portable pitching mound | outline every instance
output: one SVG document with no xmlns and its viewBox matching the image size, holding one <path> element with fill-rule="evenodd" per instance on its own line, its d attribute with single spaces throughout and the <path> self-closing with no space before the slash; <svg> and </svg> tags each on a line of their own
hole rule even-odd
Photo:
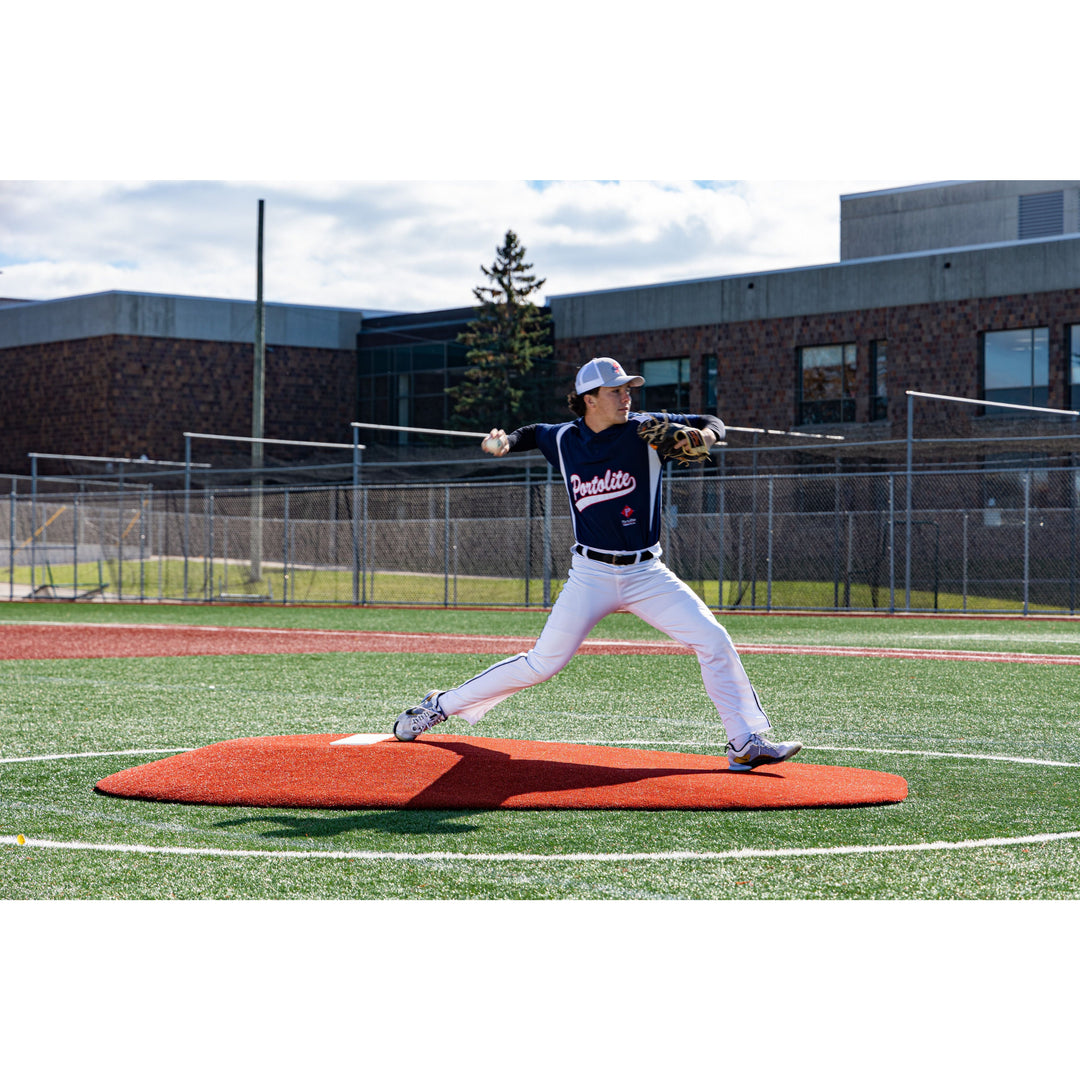
<svg viewBox="0 0 1080 1080">
<path fill-rule="evenodd" d="M 748 810 L 863 806 L 899 802 L 907 797 L 907 783 L 902 777 L 874 771 L 791 761 L 742 773 L 729 771 L 726 757 L 572 744 L 428 734 L 408 744 L 387 735 L 296 735 L 230 740 L 124 770 L 99 781 L 94 790 L 105 795 L 187 804 L 275 808 L 461 810 L 526 809 L 691 810 Z"/>
</svg>

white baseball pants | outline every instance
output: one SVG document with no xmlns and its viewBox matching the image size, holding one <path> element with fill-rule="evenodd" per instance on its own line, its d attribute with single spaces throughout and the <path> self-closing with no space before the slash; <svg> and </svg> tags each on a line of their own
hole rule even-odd
<svg viewBox="0 0 1080 1080">
<path fill-rule="evenodd" d="M 729 738 L 767 730 L 770 725 L 729 635 L 698 596 L 657 558 L 620 568 L 574 555 L 567 580 L 536 643 L 529 651 L 501 660 L 457 687 L 441 693 L 437 704 L 448 716 L 457 715 L 474 725 L 494 706 L 520 690 L 549 679 L 568 663 L 591 630 L 603 617 L 618 611 L 629 611 L 696 653 L 707 694 L 716 706 Z"/>
</svg>

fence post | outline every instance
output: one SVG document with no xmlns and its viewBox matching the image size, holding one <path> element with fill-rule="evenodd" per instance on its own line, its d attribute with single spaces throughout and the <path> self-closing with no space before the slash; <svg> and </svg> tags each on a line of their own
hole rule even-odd
<svg viewBox="0 0 1080 1080">
<path fill-rule="evenodd" d="M 551 590 L 552 508 L 552 468 L 549 462 L 547 469 L 547 477 L 544 490 L 543 547 L 543 601 L 545 607 L 551 607 Z"/>
<path fill-rule="evenodd" d="M 370 536 L 369 497 L 368 486 L 363 486 L 362 491 L 361 505 L 362 517 L 361 527 L 362 543 L 362 563 L 361 567 L 364 603 L 368 603 L 368 579 L 370 573 L 371 579 L 371 601 L 374 602 L 374 569 L 369 570 Z"/>
<path fill-rule="evenodd" d="M 744 511 L 738 515 L 737 569 L 737 589 L 736 604 L 740 603 L 745 592 L 744 585 L 745 550 L 745 530 L 747 515 Z M 757 482 L 751 479 L 752 484 Z"/>
<path fill-rule="evenodd" d="M 191 439 L 190 434 L 185 434 L 185 473 L 184 506 L 183 549 L 183 598 L 186 602 L 188 598 L 189 570 L 190 520 L 191 472 Z"/>
<path fill-rule="evenodd" d="M 9 600 L 14 598 L 15 539 L 16 525 L 16 502 L 17 480 L 12 478 L 9 496 L 10 516 L 9 549 Z"/>
<path fill-rule="evenodd" d="M 1030 554 L 1030 511 L 1031 473 L 1030 469 L 1023 475 L 1024 493 L 1024 532 L 1023 555 L 1023 614 L 1027 615 L 1029 611 Z"/>
<path fill-rule="evenodd" d="M 458 605 L 459 552 L 460 548 L 459 539 L 459 527 L 460 523 L 455 516 L 452 522 L 452 579 L 453 583 L 452 598 L 452 606 L 456 609 Z"/>
<path fill-rule="evenodd" d="M 1076 614 L 1077 555 L 1077 525 L 1078 509 L 1080 509 L 1080 467 L 1076 466 L 1074 459 L 1071 494 L 1072 509 L 1070 539 L 1070 573 L 1069 578 L 1070 614 Z"/>
<path fill-rule="evenodd" d="M 840 608 L 840 591 L 839 586 L 840 578 L 841 518 L 840 477 L 839 470 L 839 457 L 836 461 L 837 470 L 834 474 L 834 510 L 833 543 L 834 602 L 834 611 Z"/>
<path fill-rule="evenodd" d="M 152 507 L 153 485 L 151 484 L 145 498 L 141 501 L 138 520 L 139 530 L 139 599 L 141 603 L 146 600 L 145 589 L 146 528 L 148 508 Z"/>
<path fill-rule="evenodd" d="M 913 418 L 914 397 L 908 394 L 907 401 L 907 428 L 906 439 L 907 443 L 906 480 L 906 521 L 905 570 L 905 611 L 910 612 L 911 608 L 911 548 L 913 501 Z"/>
<path fill-rule="evenodd" d="M 895 473 L 890 472 L 888 477 L 889 507 L 889 589 L 890 596 L 889 607 L 890 614 L 894 614 L 896 609 L 895 600 Z"/>
<path fill-rule="evenodd" d="M 358 515 L 359 473 L 359 428 L 352 428 L 352 440 L 353 444 L 352 459 L 352 506 L 351 510 L 352 530 L 352 564 L 353 604 L 358 605 L 360 601 L 359 578 L 360 563 L 359 556 Z"/>
<path fill-rule="evenodd" d="M 204 596 L 207 601 L 213 601 L 214 535 L 215 511 L 215 497 L 212 489 L 204 503 L 205 520 L 206 552 L 204 559 Z"/>
<path fill-rule="evenodd" d="M 843 606 L 851 610 L 851 572 L 854 562 L 855 526 L 855 514 L 854 510 L 848 510 L 848 563 L 847 574 L 843 580 Z"/>
<path fill-rule="evenodd" d="M 444 607 L 449 607 L 449 586 L 450 564 L 450 510 L 449 506 L 450 494 L 449 484 L 444 484 L 443 494 L 444 498 L 443 530 L 444 534 Z"/>
<path fill-rule="evenodd" d="M 725 487 L 724 478 L 722 475 L 717 482 L 719 486 L 718 511 L 718 610 L 724 610 L 725 546 Z"/>
<path fill-rule="evenodd" d="M 73 601 L 78 597 L 79 563 L 78 551 L 79 543 L 79 492 L 73 492 L 73 572 L 72 597 Z"/>
<path fill-rule="evenodd" d="M 352 529 L 352 568 L 353 604 L 357 606 L 360 602 L 360 548 L 359 525 L 359 514 L 358 505 L 359 493 L 354 469 L 354 481 L 352 489 L 351 521 Z"/>
<path fill-rule="evenodd" d="M 532 560 L 532 498 L 531 465 L 527 460 L 525 467 L 525 561 L 524 602 L 526 607 L 530 607 L 531 566 Z"/>
<path fill-rule="evenodd" d="M 771 610 L 772 604 L 773 558 L 774 495 L 774 478 L 771 474 L 768 479 L 767 542 L 767 577 L 766 610 Z"/>
<path fill-rule="evenodd" d="M 31 596 L 33 599 L 36 589 L 36 556 L 37 552 L 36 543 L 37 497 L 37 456 L 31 456 L 31 510 L 30 533 L 30 571 Z"/>
<path fill-rule="evenodd" d="M 118 465 L 117 526 L 117 600 L 123 600 L 123 530 L 124 494 L 124 482 L 123 463 Z"/>
<path fill-rule="evenodd" d="M 283 506 L 283 577 L 282 590 L 283 596 L 282 600 L 283 606 L 287 606 L 289 602 L 289 589 L 290 575 L 289 571 L 290 559 L 290 489 L 286 487 L 284 491 Z M 262 497 L 261 492 L 259 496 L 260 526 L 262 519 Z"/>
</svg>

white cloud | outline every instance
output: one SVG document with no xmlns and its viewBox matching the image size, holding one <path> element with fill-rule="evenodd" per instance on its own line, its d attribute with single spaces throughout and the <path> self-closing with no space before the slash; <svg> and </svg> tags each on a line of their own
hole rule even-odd
<svg viewBox="0 0 1080 1080">
<path fill-rule="evenodd" d="M 519 234 L 547 295 L 830 262 L 839 256 L 839 194 L 891 185 L 889 181 L 600 182 L 571 180 L 531 184 L 524 181 L 282 182 L 0 182 L 0 295 L 40 299 L 113 289 L 243 298 L 254 296 L 258 199 L 265 199 L 264 286 L 268 301 L 408 310 L 466 306 L 508 228 Z"/>
</svg>

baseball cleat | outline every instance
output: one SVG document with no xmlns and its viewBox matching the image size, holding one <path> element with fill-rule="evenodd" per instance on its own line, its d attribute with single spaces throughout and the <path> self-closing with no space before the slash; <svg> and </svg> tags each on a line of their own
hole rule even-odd
<svg viewBox="0 0 1080 1080">
<path fill-rule="evenodd" d="M 748 771 L 763 765 L 784 762 L 796 755 L 802 748 L 802 744 L 796 741 L 777 743 L 771 742 L 760 733 L 751 733 L 736 750 L 734 742 L 728 742 L 726 749 L 729 767 L 729 771 L 741 772 Z"/>
<path fill-rule="evenodd" d="M 406 710 L 399 715 L 393 729 L 394 736 L 400 741 L 413 741 L 421 734 L 448 718 L 436 704 L 440 692 L 432 689 L 419 705 Z"/>
</svg>

